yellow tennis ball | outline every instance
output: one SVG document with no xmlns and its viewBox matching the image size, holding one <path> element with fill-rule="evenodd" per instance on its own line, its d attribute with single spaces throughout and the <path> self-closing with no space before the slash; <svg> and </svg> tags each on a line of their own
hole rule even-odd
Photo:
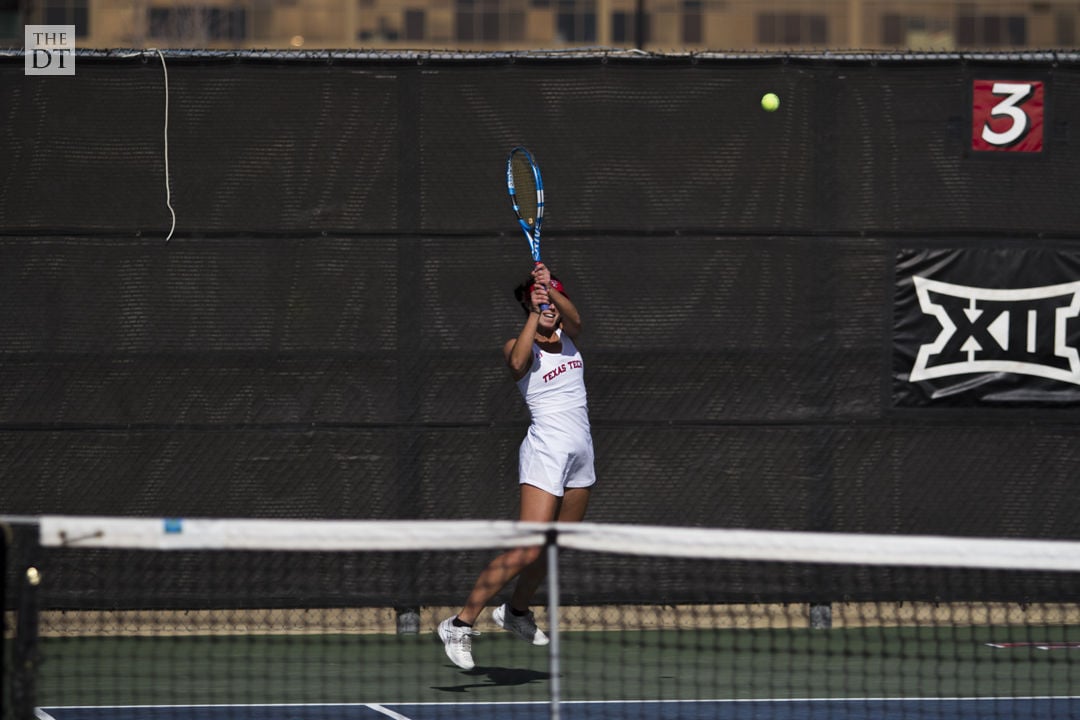
<svg viewBox="0 0 1080 720">
<path fill-rule="evenodd" d="M 41 580 L 41 576 L 39 571 L 34 567 L 29 567 L 26 571 L 26 578 L 28 583 L 32 586 L 37 586 Z"/>
<path fill-rule="evenodd" d="M 779 97 L 774 93 L 769 92 L 764 95 L 761 100 L 761 105 L 764 110 L 768 112 L 773 112 L 777 110 L 780 104 Z"/>
</svg>

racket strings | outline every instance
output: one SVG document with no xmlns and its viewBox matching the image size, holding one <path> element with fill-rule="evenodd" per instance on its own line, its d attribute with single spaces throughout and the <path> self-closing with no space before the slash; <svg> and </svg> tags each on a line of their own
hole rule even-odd
<svg viewBox="0 0 1080 720">
<path fill-rule="evenodd" d="M 538 214 L 537 187 L 532 167 L 527 158 L 516 152 L 511 162 L 511 169 L 515 190 L 515 196 L 519 215 L 528 225 L 535 225 Z"/>
</svg>

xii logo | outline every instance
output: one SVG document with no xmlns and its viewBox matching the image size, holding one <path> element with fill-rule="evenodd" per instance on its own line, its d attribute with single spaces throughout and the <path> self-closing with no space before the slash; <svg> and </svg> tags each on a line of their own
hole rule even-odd
<svg viewBox="0 0 1080 720">
<path fill-rule="evenodd" d="M 941 330 L 932 342 L 920 346 L 910 376 L 912 382 L 963 374 L 1002 372 L 1025 374 L 1080 385 L 1080 351 L 1069 343 L 1068 322 L 1080 315 L 1080 281 L 1056 285 L 1018 289 L 992 289 L 959 285 L 914 276 L 913 280 L 921 312 L 936 318 Z"/>
</svg>

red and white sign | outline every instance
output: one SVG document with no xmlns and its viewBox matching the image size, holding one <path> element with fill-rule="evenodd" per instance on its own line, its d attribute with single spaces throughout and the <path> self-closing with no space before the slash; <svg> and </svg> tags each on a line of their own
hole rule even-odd
<svg viewBox="0 0 1080 720">
<path fill-rule="evenodd" d="M 977 151 L 1036 153 L 1043 151 L 1045 94 L 1043 81 L 1011 81 L 975 80 L 973 88 L 972 123 L 972 150 Z"/>
</svg>

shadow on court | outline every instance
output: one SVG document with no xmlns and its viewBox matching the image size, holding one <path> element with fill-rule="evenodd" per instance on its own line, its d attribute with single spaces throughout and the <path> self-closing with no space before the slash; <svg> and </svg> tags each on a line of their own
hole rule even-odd
<svg viewBox="0 0 1080 720">
<path fill-rule="evenodd" d="M 494 667 L 478 667 L 471 670 L 460 673 L 471 678 L 486 678 L 486 682 L 477 682 L 459 685 L 439 686 L 433 686 L 432 690 L 451 693 L 465 693 L 475 689 L 492 688 L 526 685 L 538 681 L 551 679 L 550 673 L 529 669 Z"/>
</svg>

